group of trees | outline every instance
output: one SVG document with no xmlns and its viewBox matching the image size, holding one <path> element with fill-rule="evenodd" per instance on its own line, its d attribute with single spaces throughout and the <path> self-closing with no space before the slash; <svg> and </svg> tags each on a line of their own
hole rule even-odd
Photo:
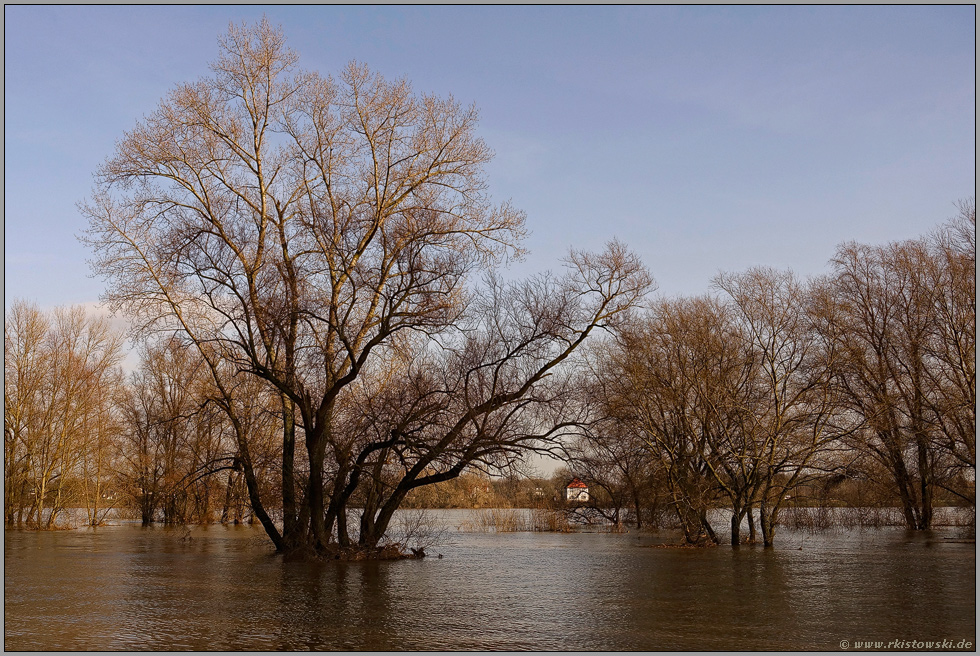
<svg viewBox="0 0 980 656">
<path fill-rule="evenodd" d="M 249 511 L 226 418 L 209 400 L 212 394 L 200 358 L 177 339 L 142 344 L 140 366 L 127 380 L 120 366 L 123 356 L 124 336 L 103 317 L 92 317 L 81 306 L 44 313 L 28 302 L 15 301 L 5 319 L 5 400 L 4 503 L 6 524 L 48 529 L 78 518 L 66 516 L 74 509 L 85 509 L 84 522 L 98 526 L 110 511 L 124 505 L 137 513 L 145 525 L 158 520 L 171 524 L 211 521 L 220 508 L 222 520 L 243 521 Z M 264 411 L 253 413 L 255 421 L 266 423 L 254 432 L 266 438 L 262 458 L 271 459 L 275 450 L 268 447 L 269 419 Z M 228 470 L 230 476 L 223 482 L 215 474 Z"/>
<path fill-rule="evenodd" d="M 7 318 L 5 401 L 5 483 L 7 516 L 51 523 L 60 507 L 49 500 L 53 482 L 101 486 L 112 469 L 116 486 L 146 521 L 201 521 L 255 516 L 279 551 L 355 558 L 381 554 L 394 512 L 427 487 L 473 472 L 503 472 L 534 452 L 592 461 L 637 513 L 654 488 L 669 491 L 669 502 L 690 541 L 715 540 L 705 510 L 725 497 L 739 521 L 757 508 L 766 544 L 770 544 L 785 493 L 823 468 L 859 466 L 846 458 L 877 458 L 904 488 L 918 527 L 926 527 L 932 488 L 975 471 L 973 397 L 974 291 L 959 284 L 973 254 L 962 221 L 920 248 L 933 269 L 902 275 L 888 255 L 856 246 L 841 249 L 832 278 L 811 283 L 763 269 L 718 278 L 718 296 L 661 301 L 644 310 L 653 282 L 642 262 L 616 241 L 600 253 L 571 252 L 564 272 L 506 282 L 494 267 L 521 253 L 525 214 L 489 198 L 483 171 L 492 154 L 475 132 L 477 112 L 350 64 L 337 79 L 301 70 L 279 31 L 265 23 L 228 30 L 210 77 L 178 87 L 122 139 L 96 176 L 96 190 L 82 207 L 95 271 L 107 281 L 106 303 L 127 316 L 141 348 L 141 366 L 124 385 L 116 367 L 122 344 L 103 324 L 76 313 L 56 313 L 54 324 L 23 303 Z M 862 311 L 888 315 L 866 327 Z"/>
<path fill-rule="evenodd" d="M 97 523 L 104 514 L 106 490 L 111 490 L 113 445 L 116 432 L 115 402 L 122 378 L 117 366 L 123 355 L 123 339 L 109 328 L 107 320 L 89 318 L 82 308 L 59 309 L 48 315 L 26 302 L 15 302 L 5 317 L 4 396 L 4 522 L 51 528 L 66 509 L 83 503 L 89 523 Z"/>
<path fill-rule="evenodd" d="M 879 246 L 842 244 L 827 276 L 803 282 L 790 273 L 761 268 L 716 277 L 712 295 L 658 301 L 592 354 L 591 398 L 595 399 L 594 422 L 584 430 L 576 459 L 618 506 L 633 507 L 638 519 L 645 486 L 658 479 L 666 484 L 663 493 L 690 543 L 718 542 L 707 512 L 721 505 L 732 510 L 731 541 L 737 545 L 746 518 L 752 540 L 756 537 L 754 510 L 758 515 L 763 543 L 772 544 L 781 509 L 799 488 L 826 490 L 851 479 L 872 480 L 892 492 L 910 529 L 929 529 L 936 493 L 975 507 L 975 208 L 972 202 L 962 205 L 960 215 L 926 238 Z"/>
<path fill-rule="evenodd" d="M 571 253 L 566 275 L 503 283 L 491 271 L 503 258 L 520 255 L 524 213 L 489 201 L 483 170 L 492 153 L 475 134 L 476 112 L 451 100 L 415 94 L 404 80 L 391 82 L 353 63 L 336 80 L 300 70 L 281 33 L 264 23 L 250 28 L 230 28 L 210 78 L 179 87 L 123 139 L 97 175 L 98 187 L 83 211 L 90 221 L 86 239 L 96 253 L 94 268 L 108 280 L 107 302 L 133 319 L 136 334 L 177 340 L 194 349 L 208 378 L 211 405 L 223 411 L 253 511 L 279 550 L 339 555 L 377 551 L 393 514 L 412 489 L 457 477 L 468 468 L 501 468 L 530 448 L 542 448 L 564 429 L 572 353 L 598 327 L 611 327 L 644 297 L 652 282 L 644 267 L 618 243 L 599 254 Z M 257 454 L 252 404 L 258 394 L 270 399 L 264 411 L 277 418 L 277 498 L 272 502 Z"/>
<path fill-rule="evenodd" d="M 220 512 L 220 520 L 238 523 L 251 517 L 233 430 L 227 416 L 213 401 L 215 392 L 202 357 L 184 341 L 172 337 L 143 342 L 139 351 L 141 365 L 132 375 L 122 394 L 118 408 L 120 431 L 118 443 L 117 489 L 146 525 L 160 518 L 165 524 L 208 523 Z M 265 487 L 277 485 L 272 470 L 276 455 L 274 439 L 276 420 L 269 412 L 269 395 L 257 386 L 243 400 L 242 427 L 252 438 L 252 457 Z"/>
</svg>

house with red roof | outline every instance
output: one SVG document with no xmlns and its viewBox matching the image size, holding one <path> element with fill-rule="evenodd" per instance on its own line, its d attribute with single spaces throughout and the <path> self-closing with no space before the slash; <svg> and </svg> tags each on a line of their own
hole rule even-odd
<svg viewBox="0 0 980 656">
<path fill-rule="evenodd" d="M 567 501 L 572 501 L 585 502 L 589 500 L 589 490 L 588 485 L 575 476 L 565 487 Z"/>
</svg>

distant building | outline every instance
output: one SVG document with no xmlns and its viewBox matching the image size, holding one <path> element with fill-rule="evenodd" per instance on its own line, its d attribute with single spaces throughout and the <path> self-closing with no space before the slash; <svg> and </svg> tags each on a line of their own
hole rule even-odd
<svg viewBox="0 0 980 656">
<path fill-rule="evenodd" d="M 589 487 L 582 481 L 576 477 L 569 483 L 565 487 L 567 501 L 572 501 L 585 502 L 589 500 Z"/>
</svg>

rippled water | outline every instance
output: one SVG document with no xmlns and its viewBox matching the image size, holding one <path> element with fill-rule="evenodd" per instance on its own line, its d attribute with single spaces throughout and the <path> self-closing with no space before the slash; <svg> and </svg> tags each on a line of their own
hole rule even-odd
<svg viewBox="0 0 980 656">
<path fill-rule="evenodd" d="M 449 543 L 431 549 L 426 560 L 376 563 L 289 563 L 271 554 L 261 530 L 241 527 L 196 527 L 186 540 L 186 531 L 123 525 L 96 529 L 36 533 L 5 531 L 5 649 L 10 650 L 473 650 L 696 650 L 839 650 L 842 640 L 968 640 L 976 644 L 975 544 L 952 540 L 953 529 L 914 535 L 901 529 L 852 530 L 811 535 L 782 529 L 777 549 L 720 547 L 707 549 L 656 548 L 668 535 L 585 533 L 448 533 Z M 460 514 L 449 511 L 440 516 L 450 526 L 459 525 Z"/>
</svg>

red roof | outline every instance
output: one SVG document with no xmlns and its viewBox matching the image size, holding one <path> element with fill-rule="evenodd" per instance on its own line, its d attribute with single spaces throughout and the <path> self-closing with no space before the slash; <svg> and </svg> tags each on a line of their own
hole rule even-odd
<svg viewBox="0 0 980 656">
<path fill-rule="evenodd" d="M 580 479 L 576 477 L 565 487 L 568 488 L 583 488 L 587 489 L 589 487 L 584 483 Z"/>
</svg>

